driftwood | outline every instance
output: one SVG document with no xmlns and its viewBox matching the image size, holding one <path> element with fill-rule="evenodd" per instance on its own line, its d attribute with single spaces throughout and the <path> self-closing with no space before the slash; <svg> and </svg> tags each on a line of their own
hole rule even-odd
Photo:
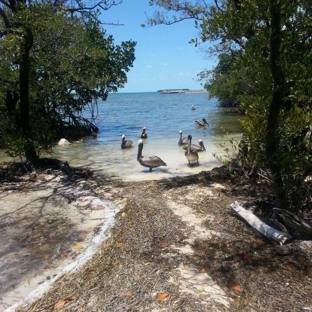
<svg viewBox="0 0 312 312">
<path fill-rule="evenodd" d="M 286 245 L 281 245 L 275 246 L 275 250 L 278 255 L 287 255 L 291 254 L 295 252 L 302 251 L 308 254 L 311 254 L 312 252 L 312 241 L 295 241 L 291 243 Z"/>
<path fill-rule="evenodd" d="M 237 200 L 230 205 L 232 209 L 233 212 L 239 216 L 244 220 L 254 229 L 269 239 L 273 240 L 272 239 L 280 244 L 283 244 L 288 240 L 288 236 L 286 235 L 281 231 L 269 226 L 263 222 L 250 211 L 249 211 L 240 206 Z"/>
<path fill-rule="evenodd" d="M 304 219 L 289 211 L 283 209 L 277 208 L 273 208 L 273 211 L 282 219 L 286 226 L 296 230 L 300 233 L 304 235 L 312 236 L 312 224 Z"/>
</svg>

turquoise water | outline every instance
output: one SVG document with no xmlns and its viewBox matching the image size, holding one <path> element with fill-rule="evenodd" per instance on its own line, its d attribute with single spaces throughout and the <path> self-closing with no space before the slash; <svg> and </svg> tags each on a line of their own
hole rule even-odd
<svg viewBox="0 0 312 312">
<path fill-rule="evenodd" d="M 156 92 L 148 93 L 120 93 L 110 94 L 106 102 L 98 102 L 98 116 L 96 123 L 100 131 L 97 137 L 75 142 L 67 146 L 55 146 L 52 157 L 67 161 L 72 166 L 88 166 L 93 170 L 95 175 L 105 178 L 119 178 L 125 180 L 135 180 L 156 179 L 200 172 L 220 165 L 212 153 L 222 154 L 224 150 L 220 145 L 224 141 L 222 127 L 228 131 L 231 137 L 238 138 L 242 135 L 239 120 L 240 116 L 231 113 L 229 109 L 218 108 L 216 99 L 208 100 L 208 93 L 184 94 L 160 94 Z M 199 165 L 189 166 L 184 154 L 184 150 L 178 145 L 179 130 L 183 130 L 183 138 L 189 134 L 193 136 L 192 144 L 198 144 L 198 138 L 203 140 L 207 151 L 199 154 Z M 143 155 L 151 154 L 159 156 L 167 163 L 167 167 L 154 168 L 151 174 L 147 168 L 141 166 L 136 160 L 137 152 L 137 145 L 142 127 L 146 127 L 147 138 L 144 142 Z M 126 139 L 133 140 L 133 147 L 129 149 L 121 149 L 121 134 L 126 134 Z M 195 125 L 195 120 L 206 117 L 210 127 L 201 128 Z M 196 109 L 191 111 L 192 104 Z M 3 155 L 0 159 L 6 160 Z"/>
</svg>

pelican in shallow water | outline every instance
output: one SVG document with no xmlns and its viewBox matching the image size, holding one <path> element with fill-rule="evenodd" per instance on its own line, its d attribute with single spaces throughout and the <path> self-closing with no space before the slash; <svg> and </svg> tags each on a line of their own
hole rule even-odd
<svg viewBox="0 0 312 312">
<path fill-rule="evenodd" d="M 165 162 L 160 158 L 158 156 L 152 155 L 142 156 L 143 145 L 143 141 L 140 139 L 138 142 L 138 147 L 137 162 L 138 160 L 140 164 L 145 167 L 148 167 L 150 172 L 152 172 L 152 168 L 155 168 L 161 166 L 167 166 Z"/>
<path fill-rule="evenodd" d="M 140 137 L 146 139 L 147 138 L 146 129 L 145 127 L 142 128 L 142 132 L 140 136 Z"/>
<path fill-rule="evenodd" d="M 190 166 L 190 162 L 193 161 L 197 161 L 197 165 L 199 163 L 198 160 L 199 159 L 197 151 L 191 149 L 191 144 L 192 136 L 190 135 L 188 135 L 188 143 L 187 150 L 185 152 L 186 159 L 188 160 Z"/>
<path fill-rule="evenodd" d="M 120 137 L 122 138 L 121 148 L 128 148 L 132 147 L 133 141 L 129 140 L 126 140 L 126 138 L 124 134 Z"/>
<path fill-rule="evenodd" d="M 180 137 L 179 138 L 178 145 L 187 145 L 188 143 L 188 141 L 186 137 L 182 138 L 182 130 L 180 130 L 179 133 Z"/>
<path fill-rule="evenodd" d="M 203 120 L 195 120 L 196 125 L 199 126 L 203 127 L 204 126 L 208 125 L 209 127 L 209 125 L 206 119 L 204 118 L 201 119 Z"/>
<path fill-rule="evenodd" d="M 191 144 L 191 150 L 193 150 L 197 152 L 207 151 L 206 150 L 202 139 L 200 139 L 198 140 L 199 144 L 200 145 Z M 186 150 L 187 150 L 188 146 L 183 146 L 183 149 Z"/>
</svg>

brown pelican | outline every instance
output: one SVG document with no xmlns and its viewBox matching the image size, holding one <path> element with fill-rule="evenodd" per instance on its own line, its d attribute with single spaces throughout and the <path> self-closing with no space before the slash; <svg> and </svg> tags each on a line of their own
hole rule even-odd
<svg viewBox="0 0 312 312">
<path fill-rule="evenodd" d="M 146 128 L 144 127 L 142 128 L 142 132 L 140 136 L 140 137 L 146 139 L 147 137 L 147 135 L 145 131 L 146 131 Z"/>
<path fill-rule="evenodd" d="M 206 119 L 204 118 L 201 119 L 203 120 L 195 120 L 195 122 L 197 126 L 202 126 L 200 127 L 208 125 L 209 127 L 209 125 Z"/>
<path fill-rule="evenodd" d="M 182 130 L 179 131 L 180 137 L 179 138 L 178 145 L 184 145 L 188 144 L 188 141 L 186 137 L 182 138 Z"/>
<path fill-rule="evenodd" d="M 161 166 L 167 166 L 165 162 L 162 159 L 157 156 L 153 155 L 142 156 L 143 145 L 143 141 L 140 139 L 138 142 L 138 147 L 137 162 L 138 160 L 140 164 L 145 167 L 149 167 L 149 171 L 152 172 L 152 168 L 155 168 Z"/>
<path fill-rule="evenodd" d="M 126 140 L 126 138 L 124 134 L 120 137 L 122 138 L 121 148 L 128 148 L 132 147 L 133 141 L 129 140 Z"/>
<path fill-rule="evenodd" d="M 191 144 L 191 150 L 198 152 L 206 151 L 204 144 L 201 138 L 200 140 L 199 138 L 198 143 L 199 141 L 199 145 Z M 183 149 L 186 150 L 187 150 L 188 146 L 183 146 Z"/>
<path fill-rule="evenodd" d="M 191 149 L 191 144 L 192 136 L 190 135 L 188 135 L 188 143 L 187 150 L 185 152 L 186 159 L 188 160 L 190 166 L 190 162 L 193 161 L 197 161 L 197 165 L 198 163 L 198 159 L 199 159 L 197 151 Z"/>
</svg>

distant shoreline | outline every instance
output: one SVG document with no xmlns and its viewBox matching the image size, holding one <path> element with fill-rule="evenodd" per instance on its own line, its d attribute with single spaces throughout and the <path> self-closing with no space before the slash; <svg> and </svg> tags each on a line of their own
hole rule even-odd
<svg viewBox="0 0 312 312">
<path fill-rule="evenodd" d="M 167 89 L 163 90 L 158 90 L 157 93 L 164 94 L 180 94 L 197 93 L 208 93 L 208 91 L 203 89 L 202 90 L 198 90 L 182 89 Z"/>
</svg>

